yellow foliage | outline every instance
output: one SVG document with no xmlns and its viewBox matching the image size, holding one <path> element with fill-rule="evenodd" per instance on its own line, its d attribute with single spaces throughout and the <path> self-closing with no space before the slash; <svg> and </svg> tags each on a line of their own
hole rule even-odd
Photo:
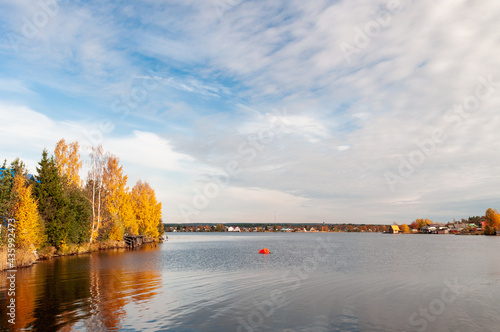
<svg viewBox="0 0 500 332">
<path fill-rule="evenodd" d="M 157 202 L 154 191 L 147 182 L 138 181 L 132 190 L 132 202 L 134 214 L 139 227 L 139 233 L 145 235 L 153 237 L 159 237 L 158 227 L 161 217 L 161 203 Z"/>
<path fill-rule="evenodd" d="M 487 220 L 488 225 L 496 230 L 498 230 L 500 226 L 500 215 L 497 211 L 490 208 L 486 211 L 486 212 L 485 216 Z"/>
<path fill-rule="evenodd" d="M 428 219 L 423 219 L 424 218 L 420 219 L 416 219 L 416 221 L 415 221 L 417 224 L 417 228 L 420 229 L 425 226 L 428 225 L 432 224 L 433 223 L 432 221 Z"/>
<path fill-rule="evenodd" d="M 116 241 L 121 241 L 125 232 L 129 234 L 138 234 L 138 225 L 135 218 L 131 199 L 127 185 L 128 177 L 123 174 L 123 166 L 119 166 L 119 159 L 115 156 L 108 156 L 107 159 L 106 166 L 103 173 L 103 185 L 105 189 L 105 207 L 107 210 L 110 217 L 111 228 L 109 236 L 110 239 Z"/>
<path fill-rule="evenodd" d="M 125 231 L 129 234 L 133 234 L 134 235 L 139 234 L 139 226 L 136 219 L 133 206 L 132 199 L 132 194 L 128 192 L 122 205 L 121 214 Z"/>
<path fill-rule="evenodd" d="M 62 240 L 60 245 L 59 250 L 62 254 L 67 254 L 69 248 L 65 241 L 66 240 Z"/>
<path fill-rule="evenodd" d="M 37 202 L 35 200 L 32 195 L 32 185 L 27 185 L 25 177 L 21 172 L 17 172 L 14 178 L 11 200 L 12 204 L 9 209 L 9 215 L 16 220 L 16 247 L 31 249 L 40 248 L 44 241 L 44 231 L 43 222 L 39 214 Z"/>
<path fill-rule="evenodd" d="M 409 233 L 409 226 L 406 224 L 404 224 L 400 226 L 400 231 L 404 233 Z"/>
<path fill-rule="evenodd" d="M 115 221 L 111 228 L 109 235 L 109 239 L 112 241 L 122 241 L 123 239 L 124 233 L 124 229 L 122 223 L 118 222 L 120 221 Z"/>
<path fill-rule="evenodd" d="M 80 160 L 79 147 L 79 143 L 76 141 L 67 145 L 65 139 L 61 139 L 57 144 L 55 150 L 55 159 L 59 172 L 68 182 L 77 186 L 80 186 L 81 184 L 79 173 L 82 166 L 82 161 Z"/>
</svg>

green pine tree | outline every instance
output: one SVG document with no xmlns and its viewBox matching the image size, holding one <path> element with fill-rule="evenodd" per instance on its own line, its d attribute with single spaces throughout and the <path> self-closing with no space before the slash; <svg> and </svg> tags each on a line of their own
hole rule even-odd
<svg viewBox="0 0 500 332">
<path fill-rule="evenodd" d="M 68 240 L 68 213 L 69 215 L 68 206 L 64 192 L 62 180 L 58 172 L 53 156 L 49 158 L 47 150 L 44 149 L 41 160 L 37 169 L 36 184 L 34 190 L 35 197 L 38 199 L 39 209 L 41 215 L 46 229 L 48 243 L 57 247 Z"/>
<path fill-rule="evenodd" d="M 9 201 L 11 194 L 13 179 L 12 173 L 10 167 L 7 167 L 7 162 L 6 159 L 1 167 L 0 174 L 0 219 L 8 217 L 6 216 Z"/>
<path fill-rule="evenodd" d="M 11 164 L 10 169 L 13 170 L 14 174 L 14 175 L 18 172 L 20 172 L 25 175 L 26 178 L 27 174 L 27 169 L 25 163 L 18 158 L 15 159 L 15 160 L 11 162 Z"/>
<path fill-rule="evenodd" d="M 63 243 L 78 243 L 88 242 L 90 237 L 91 207 L 90 202 L 86 197 L 85 192 L 80 188 L 70 183 L 60 174 L 53 156 L 49 158 L 47 150 L 43 150 L 42 158 L 37 169 L 38 174 L 35 180 L 35 195 L 38 200 L 39 210 L 44 222 L 47 235 L 48 243 L 58 248 Z"/>
<path fill-rule="evenodd" d="M 89 242 L 90 236 L 90 228 L 92 217 L 92 209 L 90 201 L 86 196 L 86 193 L 80 188 L 70 184 L 67 184 L 65 191 L 68 196 L 68 240 L 72 243 L 84 243 Z"/>
</svg>

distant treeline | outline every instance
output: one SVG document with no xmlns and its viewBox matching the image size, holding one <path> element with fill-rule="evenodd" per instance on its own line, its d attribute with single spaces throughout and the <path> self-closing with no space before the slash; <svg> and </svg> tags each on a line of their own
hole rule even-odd
<svg viewBox="0 0 500 332">
<path fill-rule="evenodd" d="M 107 241 L 121 241 L 126 233 L 133 235 L 139 234 L 158 238 L 163 232 L 161 213 L 161 203 L 157 202 L 155 192 L 147 182 L 138 181 L 131 190 L 127 185 L 127 176 L 115 155 L 103 152 L 102 146 L 92 148 L 89 154 L 90 160 L 90 169 L 85 181 L 79 177 L 82 166 L 78 142 L 67 144 L 62 138 L 55 147 L 54 155 L 50 155 L 46 149 L 42 152 L 42 157 L 36 169 L 37 174 L 29 177 L 25 164 L 17 158 L 9 164 L 5 160 L 0 171 L 0 215 L 4 222 L 2 226 L 1 243 L 5 245 L 8 231 L 15 230 L 15 243 L 17 248 L 36 249 L 47 246 L 52 246 L 59 249 L 72 244 L 93 243 Z M 7 228 L 9 218 L 15 220 L 14 227 Z"/>
<path fill-rule="evenodd" d="M 360 224 L 326 224 L 308 223 L 304 224 L 268 223 L 254 223 L 250 224 L 246 223 L 229 223 L 225 224 L 203 223 L 192 223 L 188 224 L 165 224 L 165 231 L 180 231 L 219 232 L 227 231 L 229 227 L 238 228 L 242 231 L 281 231 L 285 230 L 290 231 L 322 231 L 355 232 L 384 232 L 389 230 L 390 226 L 384 225 Z"/>
<path fill-rule="evenodd" d="M 284 223 L 190 223 L 186 224 L 164 224 L 165 231 L 169 232 L 173 231 L 196 232 L 226 232 L 230 227 L 234 228 L 238 227 L 240 231 L 258 231 L 262 232 L 267 231 L 317 231 L 340 232 L 386 232 L 390 230 L 391 225 L 364 224 L 353 224 L 355 223 L 343 224 L 309 223 L 296 224 Z M 400 231 L 406 233 L 421 231 L 424 227 L 430 225 L 449 226 L 457 223 L 466 224 L 477 226 L 475 232 L 479 229 L 486 235 L 495 235 L 500 228 L 500 215 L 497 210 L 489 208 L 486 212 L 484 216 L 476 216 L 447 223 L 438 223 L 426 218 L 416 219 L 412 223 L 399 225 Z M 395 221 L 393 225 L 398 225 Z"/>
</svg>

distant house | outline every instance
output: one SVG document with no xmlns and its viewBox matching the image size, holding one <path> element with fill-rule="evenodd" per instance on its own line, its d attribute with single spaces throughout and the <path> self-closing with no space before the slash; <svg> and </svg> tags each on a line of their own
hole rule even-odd
<svg viewBox="0 0 500 332">
<path fill-rule="evenodd" d="M 227 228 L 227 232 L 234 232 L 234 228 L 231 226 Z"/>
<path fill-rule="evenodd" d="M 448 234 L 450 233 L 448 227 L 441 227 L 437 230 L 437 234 Z"/>
<path fill-rule="evenodd" d="M 456 234 L 462 231 L 463 230 L 468 228 L 468 226 L 466 223 L 454 222 L 453 224 L 449 224 L 448 226 L 449 228 L 449 232 L 455 234 Z"/>
<path fill-rule="evenodd" d="M 422 233 L 434 233 L 436 234 L 440 227 L 440 225 L 436 224 L 431 224 L 422 227 Z"/>
<path fill-rule="evenodd" d="M 469 229 L 469 230 L 476 231 L 478 231 L 478 228 L 476 224 L 472 223 L 471 223 L 468 225 Z"/>
<path fill-rule="evenodd" d="M 389 233 L 394 234 L 398 234 L 400 231 L 399 226 L 397 225 L 391 225 L 391 228 L 389 229 Z"/>
</svg>

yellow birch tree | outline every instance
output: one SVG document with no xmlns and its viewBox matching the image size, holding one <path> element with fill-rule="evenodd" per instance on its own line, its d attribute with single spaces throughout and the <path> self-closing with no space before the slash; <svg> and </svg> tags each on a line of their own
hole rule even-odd
<svg viewBox="0 0 500 332">
<path fill-rule="evenodd" d="M 78 186 L 81 186 L 81 181 L 79 173 L 82 166 L 82 161 L 80 160 L 79 147 L 80 147 L 78 141 L 73 142 L 67 145 L 65 139 L 61 139 L 56 145 L 54 153 L 55 157 L 56 164 L 60 174 L 71 184 Z"/>
<path fill-rule="evenodd" d="M 139 227 L 139 233 L 148 236 L 155 237 L 159 237 L 158 227 L 161 217 L 161 203 L 157 202 L 154 190 L 150 186 L 147 182 L 138 181 L 132 190 L 131 197 L 132 195 L 132 203 L 135 217 Z"/>
<path fill-rule="evenodd" d="M 110 227 L 109 239 L 116 241 L 122 241 L 124 233 L 136 235 L 138 232 L 138 225 L 136 222 L 127 184 L 128 177 L 123 174 L 123 166 L 119 166 L 119 159 L 113 155 L 108 155 L 106 162 L 106 166 L 103 173 L 103 186 L 105 189 L 105 208 L 108 212 Z"/>
</svg>

